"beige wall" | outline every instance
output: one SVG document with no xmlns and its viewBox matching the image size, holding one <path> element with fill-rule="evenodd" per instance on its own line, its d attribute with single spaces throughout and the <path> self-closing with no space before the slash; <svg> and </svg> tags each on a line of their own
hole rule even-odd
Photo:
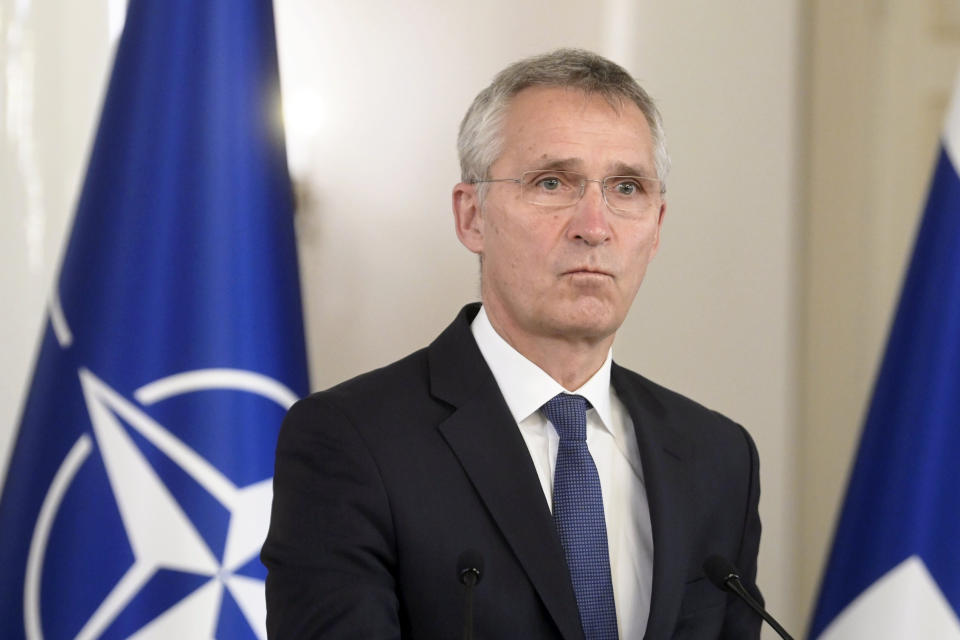
<svg viewBox="0 0 960 640">
<path fill-rule="evenodd" d="M 569 45 L 593 48 L 625 64 L 661 102 L 673 161 L 663 245 L 615 348 L 617 360 L 734 417 L 753 432 L 761 452 L 764 532 L 760 581 L 771 608 L 790 629 L 802 630 L 892 299 L 904 249 L 889 250 L 897 228 L 873 222 L 856 178 L 871 174 L 857 156 L 897 104 L 863 119 L 863 82 L 883 87 L 843 60 L 866 64 L 884 49 L 875 39 L 876 7 L 898 3 L 705 2 L 694 1 L 429 2 L 276 0 L 291 160 L 304 201 L 299 226 L 313 385 L 317 389 L 396 358 L 430 341 L 464 302 L 477 296 L 476 261 L 454 237 L 449 199 L 457 174 L 454 140 L 457 123 L 474 93 L 503 65 L 520 56 Z M 72 3 L 22 3 L 0 0 L 0 35 L 7 39 L 17 5 L 30 7 L 34 58 L 24 72 L 34 85 L 32 104 L 16 101 L 31 114 L 35 144 L 27 155 L 6 124 L 14 100 L 4 75 L 4 127 L 0 131 L 0 174 L 2 295 L 14 301 L 0 318 L 5 369 L 0 383 L 0 457 L 10 436 L 33 357 L 44 302 L 85 157 L 108 63 L 108 1 L 71 9 Z M 41 209 L 30 204 L 22 173 L 32 166 L 40 179 Z M 10 40 L 0 43 L 0 68 L 11 65 Z M 816 135 L 800 135 L 809 122 Z"/>
<path fill-rule="evenodd" d="M 32 372 L 49 292 L 76 198 L 105 87 L 111 46 L 109 2 L 77 3 L 0 1 L 0 274 L 0 299 L 5 300 L 0 319 L 0 445 L 0 483 L 6 468 L 8 445 L 21 409 L 23 388 Z"/>
<path fill-rule="evenodd" d="M 389 361 L 431 341 L 464 302 L 477 298 L 477 260 L 455 240 L 449 196 L 458 174 L 454 145 L 457 125 L 472 97 L 500 68 L 516 58 L 560 46 L 582 46 L 604 52 L 628 67 L 661 103 L 674 164 L 662 247 L 614 349 L 616 359 L 741 421 L 753 432 L 761 452 L 764 532 L 760 581 L 771 607 L 794 629 L 803 618 L 793 602 L 795 485 L 797 265 L 800 55 L 797 2 L 749 2 L 732 11 L 724 5 L 686 0 L 669 3 L 591 2 L 519 3 L 497 0 L 480 3 L 419 2 L 398 7 L 391 2 L 325 3 L 321 9 L 308 0 L 278 2 L 285 101 L 295 114 L 287 123 L 297 145 L 309 137 L 308 151 L 294 150 L 298 180 L 308 199 L 300 221 L 313 384 L 320 388 Z M 299 123 L 301 108 L 311 114 L 309 125 Z M 372 167 L 378 188 L 370 190 Z"/>
<path fill-rule="evenodd" d="M 802 492 L 798 492 L 797 594 L 799 607 L 808 609 L 816 591 L 876 371 L 880 359 L 935 158 L 937 143 L 960 57 L 960 7 L 950 0 L 897 1 L 853 0 L 844 3 L 820 0 L 810 3 L 806 149 L 802 263 L 801 368 L 798 456 Z"/>
</svg>

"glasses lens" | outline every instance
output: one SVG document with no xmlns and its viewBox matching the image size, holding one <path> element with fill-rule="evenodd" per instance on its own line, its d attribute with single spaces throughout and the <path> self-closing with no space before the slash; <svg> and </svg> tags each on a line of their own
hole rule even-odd
<svg viewBox="0 0 960 640">
<path fill-rule="evenodd" d="M 555 170 L 534 170 L 522 173 L 520 181 L 522 198 L 527 202 L 536 205 L 562 207 L 576 204 L 583 194 L 586 182 L 590 181 L 582 174 L 575 172 Z M 608 176 L 602 182 L 603 195 L 608 206 L 613 210 L 624 215 L 641 216 L 660 202 L 660 182 L 656 179 L 637 176 Z"/>
<path fill-rule="evenodd" d="M 548 206 L 567 206 L 575 203 L 579 200 L 585 177 L 579 173 L 563 171 L 541 170 L 523 172 L 521 179 L 522 198 L 529 203 Z"/>
<path fill-rule="evenodd" d="M 636 176 L 610 176 L 604 179 L 603 188 L 607 203 L 612 209 L 631 214 L 642 214 L 651 208 L 658 200 L 660 196 L 660 184 L 658 180 Z"/>
</svg>

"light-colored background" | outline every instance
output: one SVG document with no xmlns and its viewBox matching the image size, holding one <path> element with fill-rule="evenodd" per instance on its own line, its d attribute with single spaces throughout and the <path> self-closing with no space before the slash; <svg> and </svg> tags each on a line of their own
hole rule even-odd
<svg viewBox="0 0 960 640">
<path fill-rule="evenodd" d="M 763 538 L 759 581 L 771 610 L 798 634 L 805 628 L 850 460 L 920 207 L 960 49 L 960 11 L 948 0 L 763 1 L 637 0 L 518 2 L 276 0 L 278 34 L 290 158 L 302 201 L 298 223 L 313 388 L 322 388 L 426 344 L 478 290 L 476 259 L 455 241 L 449 200 L 458 173 L 454 145 L 456 127 L 471 98 L 505 63 L 559 46 L 582 46 L 606 54 L 630 69 L 660 102 L 673 161 L 662 249 L 616 342 L 616 360 L 711 406 L 748 426 L 761 453 Z M 5 466 L 45 311 L 45 303 L 78 192 L 123 11 L 123 0 L 57 1 L 0 0 L 0 294 L 6 307 L 0 317 L 0 471 Z"/>
</svg>

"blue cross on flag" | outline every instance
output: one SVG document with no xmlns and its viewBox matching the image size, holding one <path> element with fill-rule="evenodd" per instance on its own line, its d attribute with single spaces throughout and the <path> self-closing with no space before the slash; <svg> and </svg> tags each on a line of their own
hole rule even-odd
<svg viewBox="0 0 960 640">
<path fill-rule="evenodd" d="M 49 307 L 49 316 L 0 500 L 0 638 L 265 639 L 264 568 L 257 557 L 268 527 L 275 441 L 285 409 L 308 388 L 291 191 L 279 118 L 279 88 L 272 5 L 266 0 L 131 0 L 75 220 Z"/>
<path fill-rule="evenodd" d="M 960 81 L 948 117 L 928 199 L 871 404 L 809 636 L 823 640 L 928 638 L 942 640 L 960 640 L 960 393 L 960 171 Z"/>
</svg>

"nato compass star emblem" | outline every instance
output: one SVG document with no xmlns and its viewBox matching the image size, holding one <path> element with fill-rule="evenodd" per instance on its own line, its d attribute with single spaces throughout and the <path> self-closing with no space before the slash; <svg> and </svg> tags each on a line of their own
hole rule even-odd
<svg viewBox="0 0 960 640">
<path fill-rule="evenodd" d="M 144 385 L 133 394 L 135 401 L 125 398 L 85 367 L 78 370 L 83 396 L 93 429 L 76 440 L 49 486 L 33 533 L 24 588 L 24 615 L 28 639 L 44 638 L 40 604 L 44 563 L 56 515 L 76 476 L 96 445 L 134 561 L 98 604 L 75 637 L 82 640 L 100 638 L 120 616 L 134 616 L 138 596 L 160 572 L 182 572 L 195 578 L 200 585 L 150 618 L 129 637 L 139 640 L 215 638 L 222 605 L 227 591 L 256 636 L 266 639 L 264 581 L 239 572 L 256 559 L 268 528 L 272 494 L 272 478 L 239 488 L 219 469 L 145 412 L 145 406 L 183 394 L 216 389 L 252 392 L 287 408 L 297 399 L 291 391 L 277 381 L 254 372 L 231 369 L 208 369 L 182 373 Z M 229 515 L 222 552 L 214 551 L 143 449 L 158 453 L 212 497 Z"/>
</svg>

